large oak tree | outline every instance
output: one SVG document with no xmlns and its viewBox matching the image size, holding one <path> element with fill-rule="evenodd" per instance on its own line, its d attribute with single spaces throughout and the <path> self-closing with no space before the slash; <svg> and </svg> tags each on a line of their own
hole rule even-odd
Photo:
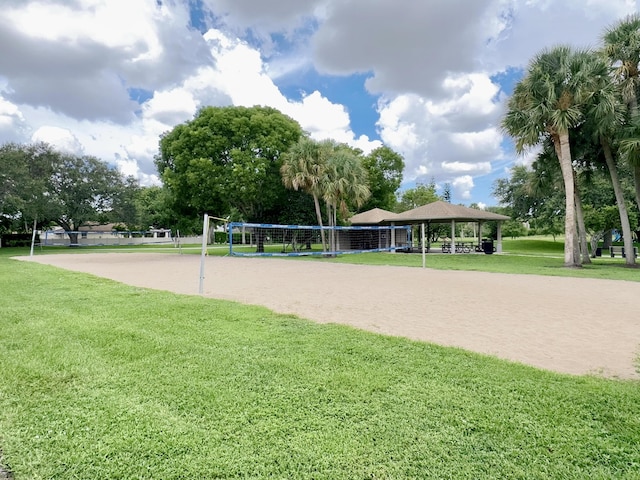
<svg viewBox="0 0 640 480">
<path fill-rule="evenodd" d="M 273 108 L 257 106 L 249 107 L 203 107 L 191 121 L 177 126 L 162 136 L 160 142 L 160 152 L 156 159 L 156 165 L 163 181 L 171 196 L 175 208 L 180 214 L 193 217 L 205 213 L 222 217 L 237 211 L 242 220 L 253 222 L 276 222 L 288 195 L 280 178 L 281 157 L 300 137 L 303 131 L 297 122 Z"/>
</svg>

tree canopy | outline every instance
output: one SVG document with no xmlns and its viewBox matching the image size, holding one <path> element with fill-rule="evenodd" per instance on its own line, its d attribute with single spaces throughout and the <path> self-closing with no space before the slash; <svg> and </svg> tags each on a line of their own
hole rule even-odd
<svg viewBox="0 0 640 480">
<path fill-rule="evenodd" d="M 160 152 L 156 159 L 156 165 L 163 181 L 170 194 L 174 208 L 182 215 L 193 216 L 208 213 L 224 217 L 236 210 L 244 221 L 277 221 L 279 209 L 287 195 L 280 177 L 281 156 L 302 136 L 302 130 L 297 122 L 273 108 L 256 106 L 251 108 L 243 107 L 206 107 L 200 110 L 193 120 L 177 126 L 162 136 L 160 142 Z"/>
<path fill-rule="evenodd" d="M 379 208 L 391 211 L 394 210 L 397 202 L 396 193 L 400 187 L 403 179 L 403 172 L 405 165 L 403 157 L 399 154 L 388 147 L 383 146 L 373 150 L 363 158 L 362 163 L 367 172 L 368 182 L 370 193 L 370 198 L 360 207 L 364 210 L 369 210 L 373 208 Z"/>
<path fill-rule="evenodd" d="M 56 224 L 68 231 L 76 231 L 82 226 L 92 221 L 122 221 L 129 207 L 126 200 L 133 197 L 132 189 L 137 188 L 137 183 L 131 179 L 127 179 L 115 168 L 91 156 L 80 156 L 59 152 L 45 144 L 25 145 L 7 144 L 0 147 L 0 165 L 2 169 L 0 196 L 0 216 L 5 229 L 15 228 L 16 224 L 27 223 L 37 220 L 38 225 Z"/>
<path fill-rule="evenodd" d="M 48 206 L 44 194 L 47 189 L 46 179 L 51 175 L 55 152 L 46 144 L 22 145 L 9 143 L 0 146 L 0 228 L 5 231 L 19 229 L 21 224 L 31 223 L 38 214 L 42 220 L 45 215 L 45 210 Z"/>
<path fill-rule="evenodd" d="M 439 200 L 444 200 L 437 193 L 435 181 L 432 180 L 429 184 L 418 183 L 414 188 L 408 189 L 401 194 L 400 199 L 396 206 L 395 212 L 401 212 L 413 209 Z"/>
</svg>

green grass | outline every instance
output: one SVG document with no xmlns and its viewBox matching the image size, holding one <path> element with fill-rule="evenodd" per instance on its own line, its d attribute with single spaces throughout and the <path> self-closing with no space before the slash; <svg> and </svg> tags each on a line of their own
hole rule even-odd
<svg viewBox="0 0 640 480">
<path fill-rule="evenodd" d="M 455 349 L 368 333 L 337 325 L 323 325 L 234 303 L 135 288 L 87 275 L 9 259 L 10 248 L 0 252 L 0 359 L 0 450 L 16 479 L 74 479 L 297 478 L 335 479 L 424 478 L 637 478 L 640 470 L 640 383 L 560 375 Z"/>
<path fill-rule="evenodd" d="M 623 258 L 598 257 L 590 264 L 578 269 L 564 267 L 564 246 L 562 241 L 555 242 L 548 239 L 519 239 L 515 240 L 503 240 L 503 255 L 467 254 L 441 254 L 438 243 L 432 249 L 433 253 L 427 254 L 425 262 L 427 268 L 446 270 L 460 270 L 515 274 L 529 274 L 633 281 L 640 282 L 640 269 L 626 267 Z M 401 253 L 364 253 L 366 254 L 342 255 L 336 258 L 303 257 L 310 261 L 315 261 L 377 265 L 389 265 L 413 267 L 422 267 L 422 255 L 418 253 L 407 254 Z M 213 250 L 210 254 L 217 254 Z"/>
<path fill-rule="evenodd" d="M 640 270 L 635 268 L 625 268 L 621 258 L 614 262 L 607 259 L 593 259 L 593 263 L 578 269 L 569 269 L 563 266 L 563 258 L 543 256 L 505 254 L 506 255 L 437 255 L 427 254 L 426 259 L 426 268 L 445 270 L 460 270 L 515 274 L 529 274 L 587 278 L 595 278 L 615 280 L 640 281 Z M 349 263 L 422 267 L 422 257 L 418 254 L 400 254 L 375 253 L 371 254 L 346 255 L 333 259 L 317 260 L 341 263 Z"/>
</svg>

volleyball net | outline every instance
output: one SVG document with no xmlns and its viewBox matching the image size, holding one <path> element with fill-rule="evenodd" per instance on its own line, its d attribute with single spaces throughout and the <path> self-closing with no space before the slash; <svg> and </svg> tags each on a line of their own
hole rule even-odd
<svg viewBox="0 0 640 480">
<path fill-rule="evenodd" d="M 39 236 L 41 246 L 125 246 L 142 245 L 171 244 L 175 242 L 170 229 L 155 229 L 147 231 L 129 231 L 107 230 L 97 230 L 85 229 L 77 231 L 68 231 L 61 229 L 43 231 Z"/>
<path fill-rule="evenodd" d="M 294 256 L 317 255 L 335 255 L 371 252 L 392 252 L 403 248 L 410 240 L 410 226 L 327 226 L 281 225 L 233 222 L 228 224 L 228 232 L 229 254 L 235 256 Z"/>
</svg>

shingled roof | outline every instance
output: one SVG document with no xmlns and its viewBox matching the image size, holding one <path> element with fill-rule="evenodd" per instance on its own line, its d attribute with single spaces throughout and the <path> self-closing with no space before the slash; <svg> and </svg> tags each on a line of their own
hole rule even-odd
<svg viewBox="0 0 640 480">
<path fill-rule="evenodd" d="M 392 220 L 396 223 L 401 222 L 415 223 L 422 222 L 444 222 L 453 220 L 461 222 L 467 221 L 471 222 L 484 221 L 505 221 L 510 219 L 510 217 L 478 209 L 469 208 L 464 206 L 454 205 L 444 201 L 436 201 L 399 214 L 395 214 Z"/>
<path fill-rule="evenodd" d="M 398 214 L 379 208 L 375 208 L 352 216 L 350 219 L 351 224 L 356 225 L 376 225 L 388 223 L 395 221 L 395 218 Z"/>
</svg>

